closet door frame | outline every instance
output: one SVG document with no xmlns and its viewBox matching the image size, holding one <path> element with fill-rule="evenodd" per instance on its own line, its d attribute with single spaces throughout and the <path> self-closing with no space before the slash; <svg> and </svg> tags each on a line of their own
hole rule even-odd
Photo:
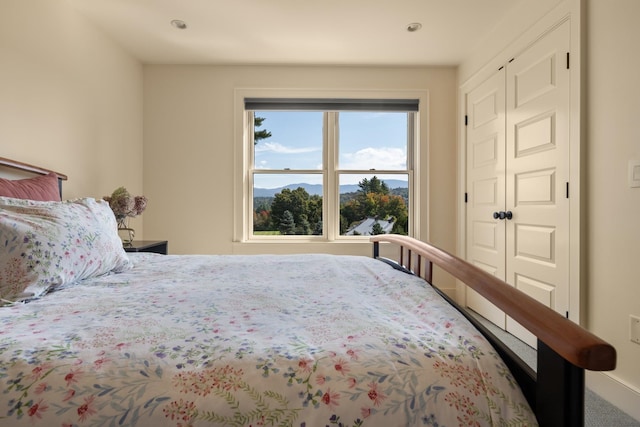
<svg viewBox="0 0 640 427">
<path fill-rule="evenodd" d="M 569 256 L 569 319 L 580 324 L 584 324 L 582 305 L 583 306 L 585 288 L 582 284 L 585 268 L 581 260 L 586 260 L 585 249 L 580 243 L 585 237 L 583 215 L 583 204 L 581 174 L 581 167 L 584 163 L 582 145 L 582 117 L 584 110 L 581 97 L 582 87 L 581 71 L 583 67 L 580 2 L 571 2 L 563 3 L 526 31 L 467 80 L 461 83 L 459 91 L 459 113 L 460 121 L 458 143 L 458 180 L 459 184 L 458 205 L 458 231 L 457 254 L 466 259 L 466 211 L 465 194 L 469 191 L 466 187 L 467 146 L 465 120 L 468 93 L 516 56 L 527 49 L 546 34 L 569 20 L 571 37 L 570 46 L 570 93 L 569 146 L 570 155 L 569 166 L 569 204 L 570 208 L 569 229 L 569 245 L 571 249 Z M 466 286 L 458 283 L 456 289 L 456 301 L 466 306 Z"/>
</svg>

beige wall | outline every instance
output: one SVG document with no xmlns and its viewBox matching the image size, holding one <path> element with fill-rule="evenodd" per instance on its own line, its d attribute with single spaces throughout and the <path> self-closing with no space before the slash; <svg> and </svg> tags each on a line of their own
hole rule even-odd
<svg viewBox="0 0 640 427">
<path fill-rule="evenodd" d="M 455 247 L 456 78 L 455 68 L 373 68 L 317 67 L 203 66 L 146 65 L 144 69 L 145 99 L 144 103 L 145 127 L 144 186 L 146 194 L 156 209 L 145 216 L 145 237 L 168 239 L 171 253 L 239 253 L 313 251 L 370 254 L 370 245 L 329 244 L 313 245 L 233 244 L 234 211 L 233 207 L 234 149 L 239 149 L 234 131 L 234 92 L 236 88 L 369 90 L 428 90 L 429 104 L 422 130 L 421 162 L 423 169 L 420 182 L 422 235 L 450 250 Z"/>
<path fill-rule="evenodd" d="M 98 31 L 65 0 L 48 1 L 40 0 L 1 0 L 0 5 L 0 156 L 34 164 L 56 170 L 70 177 L 63 190 L 64 199 L 82 196 L 102 197 L 122 185 L 136 193 L 142 191 L 142 65 Z"/>
<path fill-rule="evenodd" d="M 636 400 L 627 402 L 623 408 L 640 420 L 640 346 L 629 341 L 629 314 L 640 316 L 640 188 L 630 188 L 627 180 L 628 160 L 640 160 L 640 131 L 638 125 L 640 114 L 640 83 L 637 76 L 640 65 L 640 51 L 638 47 L 640 28 L 637 21 L 640 16 L 640 2 L 636 0 L 588 0 L 587 5 L 587 65 L 588 106 L 586 118 L 588 170 L 587 177 L 588 205 L 587 219 L 588 229 L 588 299 L 588 328 L 611 342 L 618 350 L 618 368 L 609 375 L 635 392 Z"/>
<path fill-rule="evenodd" d="M 640 316 L 640 245 L 640 188 L 628 188 L 627 169 L 629 159 L 640 160 L 640 130 L 634 123 L 640 115 L 640 86 L 637 75 L 640 68 L 640 55 L 637 47 L 640 31 L 636 21 L 640 13 L 640 3 L 636 0 L 569 0 L 561 3 L 550 1 L 541 2 L 535 10 L 519 14 L 520 28 L 498 28 L 487 44 L 459 68 L 461 85 L 477 73 L 482 74 L 499 52 L 510 55 L 526 46 L 527 40 L 566 11 L 572 11 L 572 27 L 580 22 L 584 25 L 582 42 L 584 46 L 582 76 L 583 82 L 582 101 L 586 107 L 583 112 L 582 152 L 585 159 L 582 169 L 584 235 L 581 240 L 584 266 L 582 283 L 585 300 L 582 317 L 587 328 L 615 346 L 618 353 L 617 370 L 604 374 L 588 374 L 588 386 L 636 418 L 640 420 L 640 346 L 629 341 L 629 314 Z M 576 11 L 583 14 L 581 20 Z"/>
</svg>

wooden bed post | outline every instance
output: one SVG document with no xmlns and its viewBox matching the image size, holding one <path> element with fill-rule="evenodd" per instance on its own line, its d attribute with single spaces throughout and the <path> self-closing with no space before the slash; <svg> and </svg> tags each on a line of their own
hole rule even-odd
<svg viewBox="0 0 640 427">
<path fill-rule="evenodd" d="M 543 342 L 538 339 L 537 360 L 537 376 L 536 411 L 539 424 L 543 426 L 552 426 L 561 425 L 567 427 L 584 427 L 584 369 L 578 367 L 565 360 Z"/>
</svg>

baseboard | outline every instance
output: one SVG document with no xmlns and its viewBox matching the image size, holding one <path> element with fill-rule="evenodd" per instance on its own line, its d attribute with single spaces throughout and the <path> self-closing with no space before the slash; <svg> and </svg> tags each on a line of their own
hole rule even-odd
<svg viewBox="0 0 640 427">
<path fill-rule="evenodd" d="M 457 302 L 456 297 L 456 289 L 454 288 L 438 288 L 441 292 L 445 293 L 448 297 Z"/>
<path fill-rule="evenodd" d="M 640 422 L 640 405 L 637 404 L 640 402 L 640 390 L 626 383 L 611 373 L 597 372 L 586 371 L 586 385 L 590 390 L 631 416 Z"/>
</svg>

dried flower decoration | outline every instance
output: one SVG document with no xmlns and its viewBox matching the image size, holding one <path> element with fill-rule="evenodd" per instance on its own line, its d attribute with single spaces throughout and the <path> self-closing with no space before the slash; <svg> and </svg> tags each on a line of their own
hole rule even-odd
<svg viewBox="0 0 640 427">
<path fill-rule="evenodd" d="M 141 214 L 145 210 L 147 203 L 147 198 L 144 196 L 131 196 L 129 192 L 123 187 L 119 187 L 113 192 L 111 196 L 106 196 L 102 198 L 108 202 L 119 223 L 123 222 L 126 217 L 135 217 Z"/>
</svg>

